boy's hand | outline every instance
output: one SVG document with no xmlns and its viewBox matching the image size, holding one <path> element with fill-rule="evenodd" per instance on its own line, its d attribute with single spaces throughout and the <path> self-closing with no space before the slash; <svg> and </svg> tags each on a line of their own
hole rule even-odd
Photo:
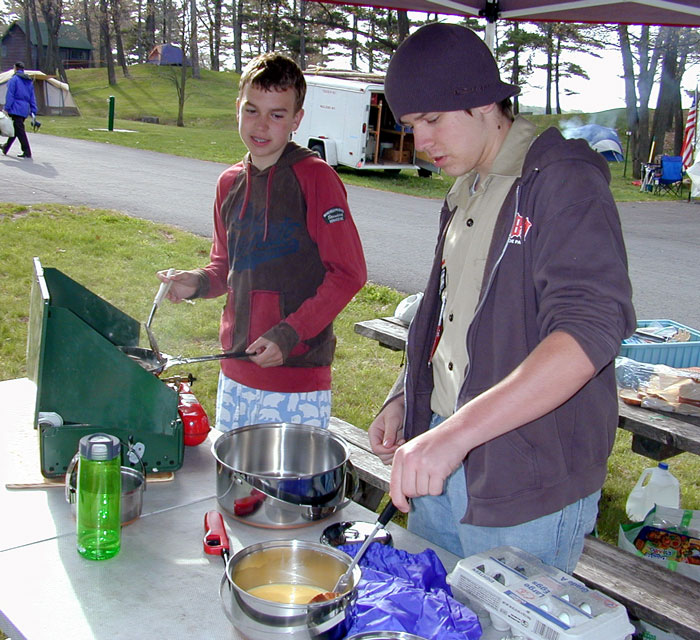
<svg viewBox="0 0 700 640">
<path fill-rule="evenodd" d="M 369 427 L 369 438 L 372 451 L 381 459 L 384 464 L 391 464 L 396 450 L 406 442 L 402 435 L 404 412 L 404 400 L 402 396 L 395 399 L 384 407 Z"/>
<path fill-rule="evenodd" d="M 282 365 L 284 361 L 282 352 L 277 344 L 263 337 L 259 337 L 246 348 L 246 352 L 251 354 L 251 361 L 263 368 L 278 366 Z"/>
<path fill-rule="evenodd" d="M 188 299 L 196 293 L 199 283 L 199 278 L 193 273 L 189 271 L 180 271 L 176 270 L 172 275 L 168 277 L 168 270 L 164 270 L 157 272 L 157 277 L 163 282 L 171 282 L 171 286 L 166 296 L 171 302 L 176 303 L 182 302 L 183 300 Z"/>
</svg>

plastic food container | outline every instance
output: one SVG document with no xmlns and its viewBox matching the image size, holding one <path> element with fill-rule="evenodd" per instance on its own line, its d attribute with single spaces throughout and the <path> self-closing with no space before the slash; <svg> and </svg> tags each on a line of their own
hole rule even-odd
<svg viewBox="0 0 700 640">
<path fill-rule="evenodd" d="M 692 338 L 686 342 L 667 342 L 634 344 L 627 339 L 621 344 L 620 355 L 634 360 L 651 364 L 664 364 L 676 368 L 693 367 L 700 366 L 700 331 L 667 319 L 658 319 L 654 320 L 639 320 L 637 324 L 638 329 L 653 326 L 658 326 L 687 330 Z"/>
</svg>

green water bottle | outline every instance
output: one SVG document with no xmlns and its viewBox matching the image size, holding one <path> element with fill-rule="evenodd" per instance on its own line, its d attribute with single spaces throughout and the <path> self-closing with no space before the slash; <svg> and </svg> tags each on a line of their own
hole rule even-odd
<svg viewBox="0 0 700 640">
<path fill-rule="evenodd" d="M 83 557 L 93 560 L 104 560 L 114 556 L 120 551 L 121 519 L 120 515 L 121 501 L 121 444 L 117 437 L 102 433 L 94 433 L 81 438 L 79 444 L 79 454 L 76 492 L 77 549 Z"/>
</svg>

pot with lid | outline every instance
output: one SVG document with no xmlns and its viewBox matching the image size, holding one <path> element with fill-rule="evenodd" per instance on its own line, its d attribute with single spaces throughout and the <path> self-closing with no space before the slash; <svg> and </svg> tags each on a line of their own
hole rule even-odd
<svg viewBox="0 0 700 640">
<path fill-rule="evenodd" d="M 224 433 L 212 444 L 212 452 L 217 462 L 216 473 L 217 500 L 221 508 L 235 518 L 252 525 L 271 528 L 289 528 L 307 525 L 333 514 L 349 502 L 357 487 L 357 480 L 349 456 L 349 449 L 344 440 L 322 427 L 284 423 L 268 423 L 247 426 Z"/>
</svg>

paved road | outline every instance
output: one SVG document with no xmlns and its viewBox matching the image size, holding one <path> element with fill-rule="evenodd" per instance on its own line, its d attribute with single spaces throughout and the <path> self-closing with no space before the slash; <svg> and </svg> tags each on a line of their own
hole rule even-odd
<svg viewBox="0 0 700 640">
<path fill-rule="evenodd" d="M 32 141 L 35 160 L 25 161 L 14 157 L 18 150 L 13 149 L 10 156 L 0 158 L 0 201 L 26 203 L 52 202 L 112 209 L 155 221 L 168 223 L 207 237 L 211 235 L 211 212 L 214 183 L 225 165 L 116 146 L 35 134 Z M 623 203 L 619 206 L 628 252 L 637 311 L 639 318 L 670 318 L 700 330 L 700 308 L 697 283 L 700 248 L 700 203 L 660 199 L 658 203 Z M 437 227 L 438 201 L 348 186 L 349 201 L 366 251 L 370 280 L 410 293 L 421 290 L 429 269 Z"/>
</svg>

